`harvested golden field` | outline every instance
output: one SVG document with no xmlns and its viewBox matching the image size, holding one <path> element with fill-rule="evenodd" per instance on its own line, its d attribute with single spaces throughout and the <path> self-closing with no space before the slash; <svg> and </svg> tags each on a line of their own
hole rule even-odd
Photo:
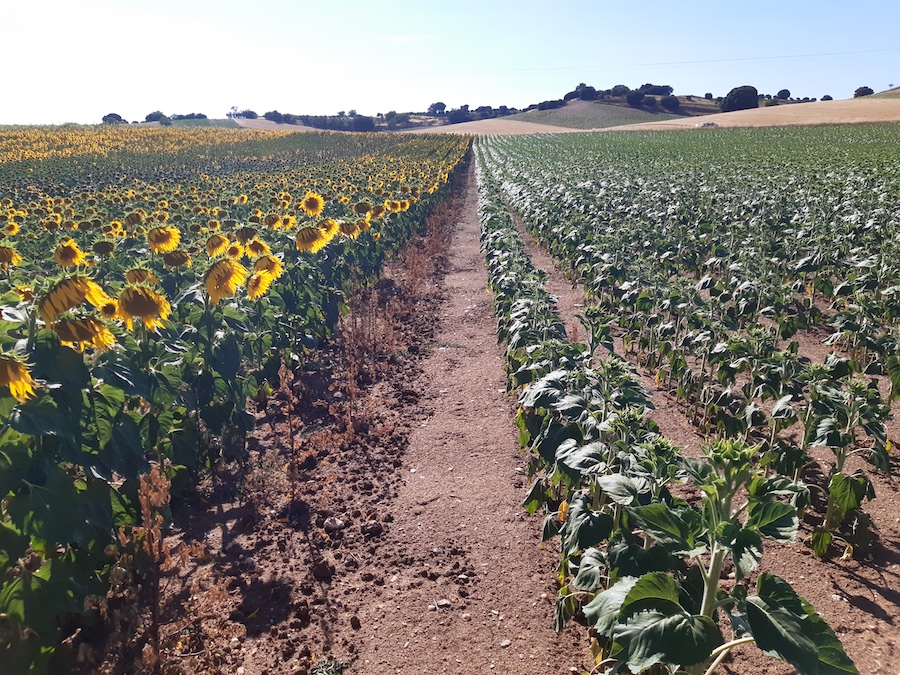
<svg viewBox="0 0 900 675">
<path fill-rule="evenodd" d="M 712 122 L 721 127 L 768 127 L 900 122 L 900 98 L 885 98 L 877 99 L 866 97 L 853 99 L 789 104 L 709 115 L 701 118 L 692 117 L 675 120 L 629 125 L 615 129 L 658 130 L 696 128 L 697 124 Z"/>
</svg>

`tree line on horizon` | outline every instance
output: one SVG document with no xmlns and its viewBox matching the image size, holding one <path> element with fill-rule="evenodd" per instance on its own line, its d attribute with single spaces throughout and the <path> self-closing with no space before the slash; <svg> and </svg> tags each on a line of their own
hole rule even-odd
<svg viewBox="0 0 900 675">
<path fill-rule="evenodd" d="M 635 89 L 622 84 L 601 90 L 582 82 L 560 99 L 550 99 L 519 109 L 502 105 L 498 107 L 481 106 L 472 110 L 468 104 L 449 110 L 444 102 L 439 101 L 431 104 L 424 113 L 390 111 L 386 114 L 378 113 L 375 117 L 359 115 L 356 110 L 339 111 L 334 115 L 311 115 L 284 113 L 273 110 L 260 115 L 252 109 L 241 109 L 234 105 L 226 115 L 227 119 L 257 119 L 261 117 L 277 124 L 300 125 L 324 130 L 370 132 L 384 128 L 394 130 L 416 126 L 411 119 L 412 115 L 440 117 L 445 125 L 501 117 L 533 110 L 549 110 L 563 107 L 573 100 L 593 101 L 623 100 L 631 107 L 652 110 L 658 105 L 669 113 L 683 113 L 680 98 L 674 95 L 673 86 L 646 83 Z M 790 90 L 783 88 L 774 95 L 760 93 L 751 84 L 733 88 L 725 97 L 715 97 L 708 91 L 702 99 L 715 102 L 724 113 L 763 106 L 777 105 L 781 102 L 816 102 L 816 98 L 792 98 Z M 205 114 L 197 113 L 167 115 L 157 110 L 146 115 L 144 122 L 158 122 L 164 126 L 170 126 L 174 121 L 208 119 Z M 102 118 L 103 124 L 128 124 L 118 113 L 109 113 Z M 854 90 L 854 98 L 872 95 L 875 91 L 866 85 Z M 820 100 L 833 100 L 832 96 L 826 94 Z M 688 101 L 693 100 L 694 96 L 684 96 Z"/>
</svg>

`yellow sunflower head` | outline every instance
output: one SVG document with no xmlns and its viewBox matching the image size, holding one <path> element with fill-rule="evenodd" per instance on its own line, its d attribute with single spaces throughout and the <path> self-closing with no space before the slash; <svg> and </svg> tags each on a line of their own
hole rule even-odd
<svg viewBox="0 0 900 675">
<path fill-rule="evenodd" d="M 7 269 L 10 265 L 15 266 L 19 265 L 22 260 L 21 256 L 15 248 L 4 246 L 0 246 L 0 268 Z"/>
<path fill-rule="evenodd" d="M 209 268 L 204 276 L 204 282 L 211 304 L 217 304 L 221 300 L 234 296 L 238 286 L 243 285 L 247 275 L 247 269 L 232 259 L 226 258 L 216 262 Z"/>
<path fill-rule="evenodd" d="M 268 272 L 274 279 L 278 279 L 283 273 L 284 269 L 282 261 L 277 257 L 270 255 L 263 255 L 256 260 L 254 264 L 254 272 Z"/>
<path fill-rule="evenodd" d="M 49 325 L 62 314 L 76 307 L 85 300 L 97 308 L 109 301 L 109 297 L 97 283 L 85 276 L 71 276 L 63 279 L 49 288 L 38 303 L 38 309 L 44 322 Z"/>
<path fill-rule="evenodd" d="M 301 208 L 308 217 L 315 217 L 321 214 L 325 206 L 325 201 L 323 197 L 317 193 L 310 191 L 305 194 L 305 195 L 300 204 Z"/>
<path fill-rule="evenodd" d="M 229 243 L 229 239 L 223 235 L 219 234 L 215 234 L 210 236 L 206 244 L 206 250 L 209 257 L 216 257 L 223 254 L 227 250 Z"/>
<path fill-rule="evenodd" d="M 35 395 L 34 388 L 37 384 L 32 378 L 26 365 L 11 355 L 3 353 L 0 357 L 0 386 L 8 387 L 12 396 L 22 404 Z"/>
<path fill-rule="evenodd" d="M 235 260 L 239 260 L 246 255 L 245 249 L 240 243 L 236 242 L 231 242 L 227 247 L 225 251 L 225 255 L 229 258 Z"/>
<path fill-rule="evenodd" d="M 248 254 L 255 257 L 263 255 L 271 255 L 271 248 L 264 242 L 258 239 L 253 239 L 247 243 L 246 248 Z"/>
<path fill-rule="evenodd" d="M 140 318 L 147 329 L 155 332 L 158 326 L 167 319 L 171 311 L 171 306 L 165 298 L 148 287 L 142 286 L 127 286 L 118 297 L 118 316 L 125 320 L 127 328 L 132 330 L 134 319 Z"/>
<path fill-rule="evenodd" d="M 54 324 L 52 328 L 58 335 L 62 344 L 72 347 L 81 353 L 88 347 L 92 347 L 100 351 L 108 351 L 115 343 L 115 338 L 102 320 L 90 317 L 75 319 L 63 319 Z"/>
<path fill-rule="evenodd" d="M 76 242 L 72 239 L 68 239 L 59 244 L 55 250 L 53 256 L 54 259 L 61 267 L 66 268 L 84 264 L 86 257 L 85 253 L 80 250 Z"/>
<path fill-rule="evenodd" d="M 247 292 L 249 300 L 256 300 L 266 293 L 274 280 L 273 276 L 267 272 L 256 272 L 247 280 Z"/>
<path fill-rule="evenodd" d="M 151 228 L 147 234 L 147 239 L 151 249 L 156 254 L 163 254 L 171 252 L 177 248 L 181 238 L 179 230 L 175 227 L 163 226 Z"/>
</svg>

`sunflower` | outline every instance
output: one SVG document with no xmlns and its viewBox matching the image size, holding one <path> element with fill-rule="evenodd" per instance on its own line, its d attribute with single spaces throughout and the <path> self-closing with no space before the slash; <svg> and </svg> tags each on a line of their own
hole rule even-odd
<svg viewBox="0 0 900 675">
<path fill-rule="evenodd" d="M 329 243 L 330 239 L 322 228 L 310 225 L 298 229 L 295 239 L 296 248 L 301 251 L 316 253 Z"/>
<path fill-rule="evenodd" d="M 92 249 L 95 254 L 104 256 L 107 255 L 111 255 L 115 248 L 115 244 L 113 242 L 105 240 L 100 240 L 93 245 Z"/>
<path fill-rule="evenodd" d="M 227 237 L 219 234 L 215 234 L 210 236 L 206 244 L 206 250 L 209 257 L 216 257 L 224 253 L 228 247 L 229 241 Z"/>
<path fill-rule="evenodd" d="M 192 267 L 192 261 L 191 257 L 187 252 L 180 250 L 174 251 L 164 255 L 163 260 L 166 267 L 171 268 L 176 268 L 185 265 Z"/>
<path fill-rule="evenodd" d="M 257 228 L 247 227 L 242 227 L 234 232 L 234 236 L 240 244 L 245 245 L 259 234 Z"/>
<path fill-rule="evenodd" d="M 243 284 L 247 276 L 247 270 L 240 264 L 230 259 L 222 259 L 212 265 L 204 276 L 204 283 L 211 302 L 216 305 L 222 299 L 234 296 L 237 287 Z"/>
<path fill-rule="evenodd" d="M 274 280 L 273 276 L 266 272 L 256 272 L 247 280 L 247 292 L 249 300 L 256 300 L 266 293 Z"/>
<path fill-rule="evenodd" d="M 97 283 L 87 277 L 81 276 L 71 276 L 64 279 L 50 287 L 40 300 L 38 306 L 42 318 L 46 324 L 50 324 L 60 315 L 76 307 L 85 300 L 95 307 L 99 307 L 109 301 L 109 297 Z"/>
<path fill-rule="evenodd" d="M 237 242 L 233 242 L 226 248 L 225 253 L 227 257 L 237 261 L 246 255 L 245 249 L 241 244 Z"/>
<path fill-rule="evenodd" d="M 321 214 L 325 206 L 325 201 L 323 197 L 317 193 L 308 190 L 300 204 L 300 206 L 307 216 L 311 217 L 315 217 Z"/>
<path fill-rule="evenodd" d="M 157 326 L 167 319 L 171 311 L 171 306 L 166 299 L 149 288 L 142 286 L 128 286 L 123 290 L 118 299 L 118 316 L 125 320 L 127 328 L 132 330 L 134 318 L 140 318 L 147 329 L 155 332 Z"/>
<path fill-rule="evenodd" d="M 10 265 L 15 266 L 21 263 L 22 259 L 21 256 L 15 248 L 3 246 L 0 246 L 0 269 L 7 269 Z"/>
<path fill-rule="evenodd" d="M 9 220 L 6 224 L 6 235 L 13 236 L 19 233 L 20 227 L 18 223 L 13 220 Z"/>
<path fill-rule="evenodd" d="M 4 353 L 0 358 L 0 386 L 8 386 L 11 394 L 18 402 L 22 403 L 35 395 L 34 388 L 36 384 L 32 378 L 25 364 Z"/>
<path fill-rule="evenodd" d="M 254 262 L 254 272 L 268 272 L 274 279 L 278 279 L 283 273 L 284 269 L 282 261 L 277 257 L 269 255 L 263 255 Z"/>
<path fill-rule="evenodd" d="M 53 325 L 53 329 L 60 338 L 62 344 L 70 346 L 82 353 L 86 347 L 92 347 L 100 351 L 108 351 L 115 343 L 115 338 L 102 320 L 90 317 L 76 319 L 62 319 Z"/>
<path fill-rule="evenodd" d="M 173 251 L 177 248 L 181 238 L 179 230 L 173 227 L 153 227 L 147 234 L 147 239 L 152 251 L 156 254 L 164 254 Z"/>
<path fill-rule="evenodd" d="M 108 320 L 114 320 L 119 317 L 117 300 L 113 298 L 109 298 L 107 301 L 98 307 L 98 311 L 102 317 Z"/>
<path fill-rule="evenodd" d="M 148 269 L 137 267 L 126 272 L 126 281 L 130 284 L 141 284 L 143 283 L 158 284 L 159 282 L 156 276 Z"/>
<path fill-rule="evenodd" d="M 20 301 L 25 302 L 30 302 L 34 300 L 33 288 L 28 286 L 15 286 L 13 290 L 19 295 Z"/>
<path fill-rule="evenodd" d="M 52 257 L 61 267 L 66 268 L 84 264 L 86 257 L 85 253 L 80 250 L 76 242 L 72 239 L 68 239 L 58 245 Z"/>
<path fill-rule="evenodd" d="M 359 236 L 361 229 L 357 222 L 350 222 L 348 221 L 339 223 L 339 230 L 341 234 L 355 240 Z"/>
<path fill-rule="evenodd" d="M 255 257 L 263 255 L 271 255 L 271 248 L 263 241 L 254 238 L 246 244 L 246 249 L 247 253 Z"/>
</svg>

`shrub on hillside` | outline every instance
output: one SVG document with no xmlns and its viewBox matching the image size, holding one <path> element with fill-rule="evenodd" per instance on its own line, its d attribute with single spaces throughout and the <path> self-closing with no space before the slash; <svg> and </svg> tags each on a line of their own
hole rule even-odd
<svg viewBox="0 0 900 675">
<path fill-rule="evenodd" d="M 119 124 L 128 123 L 119 114 L 115 113 L 110 113 L 102 117 L 103 124 Z"/>
<path fill-rule="evenodd" d="M 722 102 L 720 107 L 723 112 L 728 112 L 756 108 L 759 106 L 758 93 L 757 88 L 747 85 L 733 88 L 726 96 Z"/>
<path fill-rule="evenodd" d="M 160 111 L 155 111 L 146 115 L 145 122 L 159 122 L 165 115 Z"/>
<path fill-rule="evenodd" d="M 642 103 L 645 96 L 643 92 L 637 91 L 632 91 L 627 93 L 625 97 L 628 104 L 633 107 L 640 107 Z"/>
<path fill-rule="evenodd" d="M 821 100 L 824 101 L 829 101 L 833 100 L 833 97 L 831 95 L 825 94 L 827 95 L 822 96 Z"/>
<path fill-rule="evenodd" d="M 787 89 L 782 89 L 777 92 L 776 96 L 778 99 L 785 100 L 789 99 L 791 95 L 791 92 Z"/>
<path fill-rule="evenodd" d="M 863 86 L 856 89 L 854 93 L 854 98 L 868 96 L 874 94 L 874 90 L 867 86 Z"/>
<path fill-rule="evenodd" d="M 275 122 L 276 124 L 280 124 L 284 123 L 284 118 L 283 114 L 276 110 L 265 112 L 263 117 L 267 120 Z"/>
<path fill-rule="evenodd" d="M 713 98 L 713 94 L 708 92 L 704 94 L 704 98 L 707 100 L 712 100 Z"/>
<path fill-rule="evenodd" d="M 676 96 L 670 95 L 662 98 L 660 102 L 661 106 L 667 111 L 674 112 L 678 110 L 680 106 L 680 101 Z"/>
<path fill-rule="evenodd" d="M 649 108 L 655 108 L 658 102 L 657 98 L 653 96 L 647 96 L 645 95 L 642 101 L 642 105 Z"/>
</svg>

